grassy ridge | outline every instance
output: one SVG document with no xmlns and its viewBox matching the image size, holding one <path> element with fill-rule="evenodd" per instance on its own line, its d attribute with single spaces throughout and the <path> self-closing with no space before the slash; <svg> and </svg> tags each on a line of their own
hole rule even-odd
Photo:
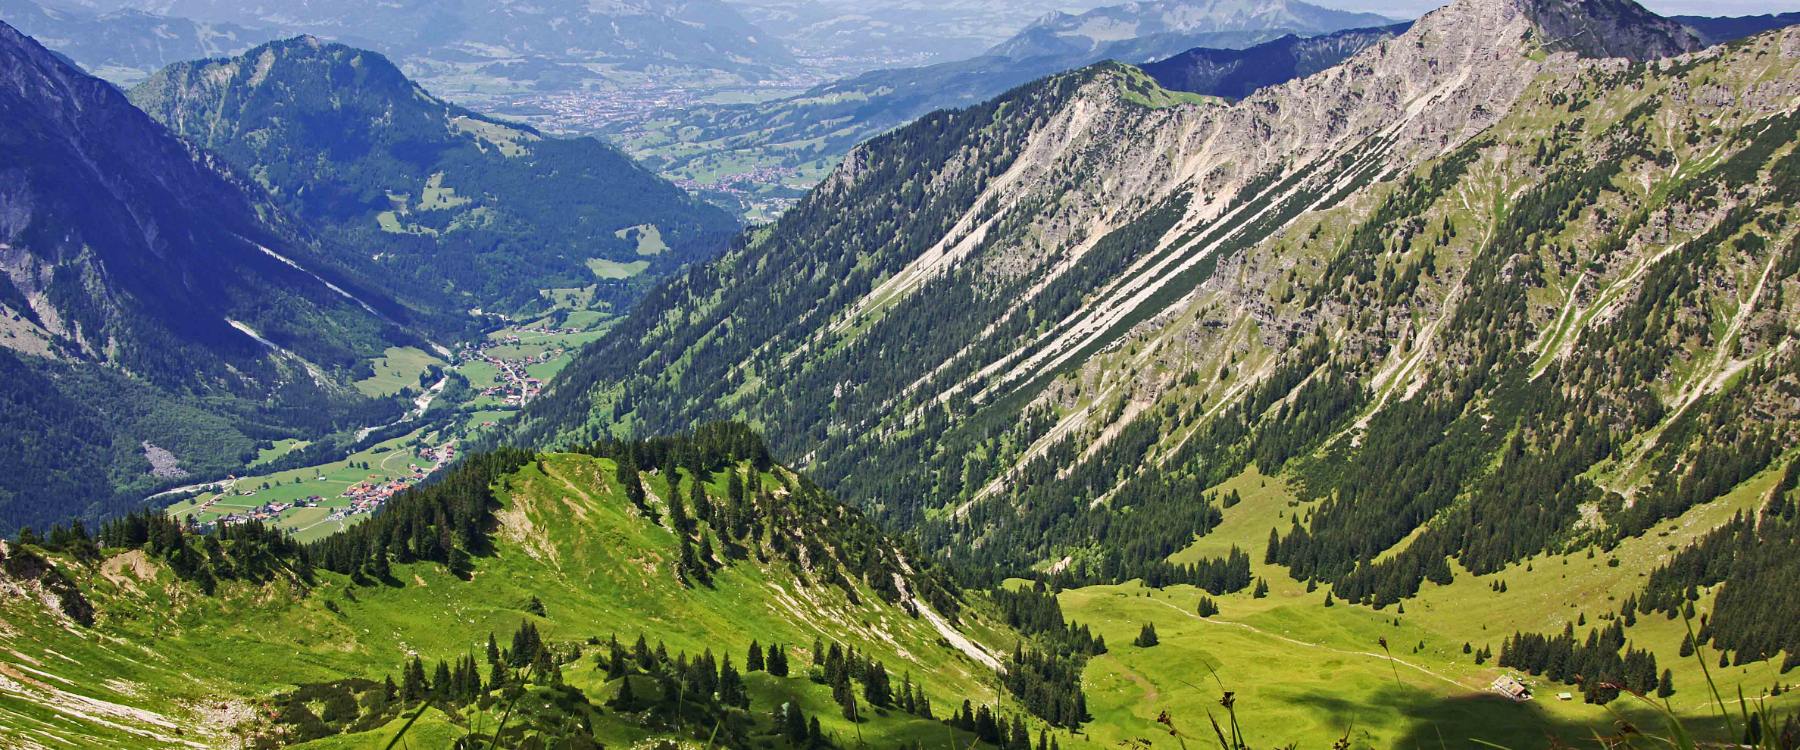
<svg viewBox="0 0 1800 750">
<path fill-rule="evenodd" d="M 797 574 L 776 554 L 727 561 L 708 586 L 685 587 L 674 578 L 675 535 L 637 514 L 613 479 L 613 462 L 579 455 L 554 455 L 507 478 L 494 555 L 478 558 L 467 581 L 436 564 L 396 564 L 387 585 L 356 586 L 343 576 L 320 571 L 314 587 L 283 579 L 266 586 L 227 582 L 216 597 L 199 596 L 141 551 L 114 557 L 78 577 L 101 614 L 95 630 L 63 628 L 44 608 L 17 597 L 0 604 L 0 644 L 38 662 L 5 661 L 42 671 L 38 682 L 90 698 L 153 711 L 199 735 L 274 731 L 256 704 L 297 684 L 351 677 L 400 679 L 402 666 L 416 653 L 428 663 L 483 651 L 490 631 L 504 641 L 523 622 L 532 622 L 550 643 L 565 644 L 616 635 L 628 645 L 639 633 L 675 652 L 729 654 L 740 667 L 750 641 L 787 644 L 794 676 L 748 675 L 753 713 L 762 725 L 782 702 L 794 701 L 839 738 L 855 736 L 856 727 L 838 716 L 829 688 L 806 679 L 814 639 L 835 640 L 884 662 L 897 684 L 905 672 L 924 687 L 940 717 L 965 700 L 995 702 L 990 670 L 948 645 L 930 623 L 885 602 L 857 582 L 859 605 L 835 586 Z M 0 722 L 48 744 L 55 738 L 85 747 L 155 746 L 179 741 L 170 730 L 162 741 L 87 721 L 72 727 L 44 705 L 0 690 Z M 942 741 L 944 726 L 894 711 L 862 724 L 863 739 L 886 747 L 910 740 Z M 562 665 L 566 682 L 600 703 L 618 691 L 592 659 L 602 649 L 587 647 L 581 661 Z M 593 732 L 603 743 L 627 745 L 655 734 L 608 710 Z M 979 611 L 969 611 L 965 633 L 994 650 L 1011 646 L 1007 630 Z M 428 713 L 408 737 L 452 736 L 470 718 Z M 320 747 L 379 747 L 389 726 L 362 737 L 335 737 L 316 743 Z M 645 476 L 652 508 L 668 493 L 663 478 Z M 708 491 L 718 498 L 726 493 L 722 473 Z M 771 491 L 780 492 L 773 474 L 758 477 Z M 529 611 L 533 596 L 545 603 L 542 616 Z M 209 726 L 210 713 L 228 716 Z M 122 727 L 154 726 L 113 720 Z"/>
</svg>

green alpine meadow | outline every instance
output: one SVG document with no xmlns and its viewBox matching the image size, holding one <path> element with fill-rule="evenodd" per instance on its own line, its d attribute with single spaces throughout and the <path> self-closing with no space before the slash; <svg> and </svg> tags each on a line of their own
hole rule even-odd
<svg viewBox="0 0 1800 750">
<path fill-rule="evenodd" d="M 1800 87 L 1800 15 L 1751 1 L 1703 15 L 1678 0 L 1473 0 L 1324 7 L 1293 0 L 731 2 L 216 3 L 91 0 L 74 9 L 0 0 L 0 749 L 461 750 L 1493 750 L 1800 750 Z"/>
</svg>

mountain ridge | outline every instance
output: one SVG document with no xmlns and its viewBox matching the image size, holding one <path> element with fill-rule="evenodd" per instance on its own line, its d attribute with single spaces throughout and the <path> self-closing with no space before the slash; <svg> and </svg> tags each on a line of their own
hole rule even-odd
<svg viewBox="0 0 1800 750">
<path fill-rule="evenodd" d="M 7 475 L 6 523 L 37 523 L 66 514 L 65 501 L 109 510 L 130 499 L 109 493 L 167 482 L 139 442 L 181 452 L 191 469 L 220 470 L 218 462 L 249 448 L 249 434 L 271 429 L 318 430 L 340 420 L 378 417 L 389 405 L 367 402 L 345 385 L 356 363 L 397 342 L 424 344 L 405 307 L 328 261 L 308 228 L 268 202 L 266 195 L 215 157 L 174 136 L 128 102 L 114 86 L 74 69 L 11 27 L 0 23 L 0 104 L 9 119 L 0 171 L 9 176 L 0 197 L 0 304 L 8 308 L 4 346 L 43 366 L 66 398 L 19 401 L 25 409 L 45 408 L 50 421 L 99 422 L 114 437 L 98 470 L 112 486 L 70 486 L 52 476 Z M 40 450 L 29 436 L 8 432 L 10 447 L 29 453 Z M 51 500 L 33 501 L 42 481 L 60 490 Z"/>
<path fill-rule="evenodd" d="M 342 264 L 405 284 L 407 293 L 441 309 L 487 308 L 506 312 L 551 306 L 543 290 L 592 288 L 593 307 L 626 310 L 648 284 L 680 265 L 709 255 L 713 235 L 733 230 L 736 224 L 720 210 L 701 204 L 607 145 L 590 138 L 548 139 L 533 129 L 487 117 L 434 97 L 379 54 L 306 36 L 256 46 L 238 57 L 178 64 L 164 69 L 129 92 L 134 103 L 177 132 L 215 151 L 263 183 L 288 209 L 327 230 Z M 635 270 L 620 281 L 599 278 L 590 261 L 617 263 Z M 653 227 L 665 246 L 642 253 L 635 235 Z"/>
</svg>

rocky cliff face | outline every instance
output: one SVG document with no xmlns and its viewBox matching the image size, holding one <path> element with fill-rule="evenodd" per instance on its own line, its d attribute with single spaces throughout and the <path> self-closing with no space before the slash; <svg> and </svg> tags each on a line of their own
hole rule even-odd
<svg viewBox="0 0 1800 750">
<path fill-rule="evenodd" d="M 859 149 L 794 212 L 716 263 L 672 285 L 556 381 L 514 435 L 539 444 L 616 430 L 663 430 L 707 415 L 732 414 L 764 424 L 779 453 L 806 461 L 824 481 L 947 551 L 1006 569 L 1107 548 L 1150 566 L 1192 538 L 1115 528 L 1115 539 L 1089 538 L 1118 507 L 1201 490 L 1253 463 L 1274 474 L 1330 445 L 1315 494 L 1374 492 L 1364 504 L 1325 505 L 1292 555 L 1297 576 L 1348 577 L 1342 554 L 1372 559 L 1479 487 L 1479 475 L 1441 466 L 1438 490 L 1375 486 L 1397 474 L 1380 463 L 1401 454 L 1486 456 L 1499 449 L 1491 424 L 1534 424 L 1525 452 L 1558 462 L 1553 424 L 1582 424 L 1583 413 L 1629 414 L 1632 426 L 1609 438 L 1626 458 L 1605 464 L 1590 451 L 1561 477 L 1600 471 L 1625 495 L 1667 480 L 1643 467 L 1694 467 L 1693 445 L 1679 416 L 1751 407 L 1776 415 L 1783 374 L 1743 392 L 1724 387 L 1734 367 L 1792 367 L 1769 284 L 1795 273 L 1776 249 L 1791 241 L 1775 149 L 1794 88 L 1794 36 L 1761 37 L 1745 48 L 1668 56 L 1695 46 L 1682 30 L 1624 4 L 1574 5 L 1548 0 L 1459 0 L 1321 73 L 1260 91 L 1231 106 L 1166 92 L 1136 69 L 1107 65 L 1045 81 L 982 107 L 935 116 Z M 1485 513 L 1524 517 L 1509 501 L 1553 507 L 1505 540 L 1433 538 L 1423 549 L 1479 568 L 1577 533 L 1633 533 L 1632 505 L 1499 494 Z M 1712 300 L 1653 314 L 1678 263 Z M 1687 332 L 1648 351 L 1631 351 L 1629 327 L 1663 315 L 1653 330 Z M 1739 249 L 1722 266 L 1678 250 L 1698 245 Z M 1360 573 L 1344 590 L 1374 596 L 1376 573 Z M 1755 215 L 1768 218 L 1755 241 L 1738 236 Z M 1403 577 L 1379 580 L 1384 597 L 1407 589 Z M 1600 526 L 1581 526 L 1583 516 L 1620 514 Z M 1594 400 L 1546 400 L 1537 388 Z M 1741 310 L 1730 324 L 1705 310 Z"/>
</svg>

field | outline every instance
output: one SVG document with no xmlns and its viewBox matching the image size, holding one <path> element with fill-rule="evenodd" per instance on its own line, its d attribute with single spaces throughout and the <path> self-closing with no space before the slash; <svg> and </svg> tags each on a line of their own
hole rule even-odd
<svg viewBox="0 0 1800 750">
<path fill-rule="evenodd" d="M 416 431 L 405 436 L 376 444 L 341 461 L 293 470 L 240 478 L 224 494 L 209 492 L 170 506 L 166 511 L 175 517 L 207 523 L 227 514 L 248 512 L 271 502 L 292 503 L 315 495 L 324 498 L 319 507 L 292 508 L 274 522 L 276 526 L 293 530 L 297 538 L 306 541 L 318 539 L 360 520 L 362 515 L 334 521 L 324 520 L 332 511 L 350 506 L 350 500 L 341 496 L 347 487 L 365 481 L 384 482 L 413 475 L 412 464 L 430 470 L 431 463 L 417 457 L 412 447 L 428 436 Z M 368 471 L 359 468 L 364 461 L 369 465 Z"/>
<path fill-rule="evenodd" d="M 389 347 L 382 358 L 376 359 L 373 363 L 375 374 L 371 377 L 355 383 L 355 387 L 366 396 L 376 397 L 391 395 L 409 387 L 419 390 L 419 375 L 432 365 L 442 366 L 444 362 L 436 357 L 416 347 Z"/>
<path fill-rule="evenodd" d="M 600 259 L 590 259 L 585 263 L 597 278 L 613 280 L 626 279 L 641 273 L 649 267 L 649 261 L 634 261 L 629 263 Z"/>
<path fill-rule="evenodd" d="M 1172 559 L 1182 563 L 1225 554 L 1234 544 L 1250 554 L 1255 575 L 1267 578 L 1272 591 L 1261 600 L 1246 591 L 1213 598 L 1222 611 L 1209 619 L 1195 614 L 1202 592 L 1185 585 L 1154 591 L 1134 584 L 1065 590 L 1059 597 L 1067 617 L 1103 633 L 1112 652 L 1091 661 L 1086 674 L 1096 743 L 1108 745 L 1157 733 L 1156 715 L 1167 708 L 1184 731 L 1210 738 L 1209 714 L 1222 718 L 1222 690 L 1236 693 L 1238 713 L 1255 745 L 1328 746 L 1349 732 L 1354 744 L 1369 747 L 1476 747 L 1477 740 L 1517 748 L 1542 746 L 1547 735 L 1569 743 L 1612 732 L 1621 715 L 1645 727 L 1660 727 L 1658 718 L 1629 695 L 1605 707 L 1584 704 L 1578 688 L 1472 662 L 1462 651 L 1464 642 L 1499 652 L 1502 640 L 1517 630 L 1553 634 L 1579 619 L 1578 638 L 1619 610 L 1624 599 L 1641 588 L 1641 573 L 1731 515 L 1760 503 L 1780 475 L 1768 471 L 1729 494 L 1616 549 L 1617 567 L 1604 552 L 1540 556 L 1491 576 L 1474 576 L 1455 566 L 1456 580 L 1446 587 L 1428 583 L 1418 597 L 1380 611 L 1341 602 L 1324 607 L 1328 585 L 1309 593 L 1281 567 L 1261 564 L 1270 527 L 1286 528 L 1306 508 L 1280 479 L 1264 477 L 1253 469 L 1217 488 L 1239 491 L 1244 501 L 1224 511 L 1225 523 Z M 1714 726 L 1717 709 L 1698 658 L 1677 656 L 1686 624 L 1651 614 L 1625 630 L 1633 646 L 1651 649 L 1673 676 L 1672 707 L 1696 727 Z M 1753 701 L 1775 684 L 1796 681 L 1777 672 L 1775 661 L 1739 667 L 1709 669 L 1735 718 L 1738 691 Z M 1517 676 L 1534 690 L 1532 701 L 1514 702 L 1488 689 L 1502 673 Z M 1153 623 L 1162 643 L 1147 650 L 1130 645 L 1144 623 Z M 1768 704 L 1780 714 L 1800 709 L 1800 701 L 1785 693 Z M 1700 611 L 1710 608 L 1710 592 L 1702 592 Z M 1700 654 L 1716 663 L 1717 653 L 1703 648 Z M 1570 702 L 1556 700 L 1561 691 L 1575 695 Z M 1492 590 L 1498 580 L 1506 582 L 1506 592 Z"/>
</svg>

